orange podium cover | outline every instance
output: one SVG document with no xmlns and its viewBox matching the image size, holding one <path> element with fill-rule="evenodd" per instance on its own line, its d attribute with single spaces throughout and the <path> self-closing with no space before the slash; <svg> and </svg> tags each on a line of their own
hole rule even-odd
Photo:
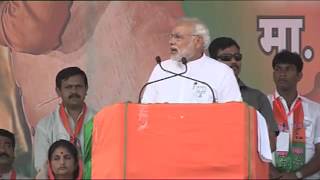
<svg viewBox="0 0 320 180">
<path fill-rule="evenodd" d="M 257 134 L 256 111 L 243 103 L 227 103 L 223 104 L 117 104 L 103 108 L 95 117 L 92 132 L 92 159 L 91 179 L 104 179 L 108 178 L 117 179 L 157 179 L 161 178 L 180 179 L 197 179 L 230 178 L 234 179 L 245 178 L 245 179 L 268 178 L 268 165 L 260 160 L 257 150 Z"/>
</svg>

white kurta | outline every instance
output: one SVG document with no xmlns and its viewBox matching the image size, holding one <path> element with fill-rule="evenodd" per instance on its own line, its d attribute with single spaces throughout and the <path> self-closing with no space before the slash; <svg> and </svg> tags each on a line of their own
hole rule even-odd
<svg viewBox="0 0 320 180">
<path fill-rule="evenodd" d="M 242 99 L 238 83 L 231 68 L 226 65 L 204 55 L 199 59 L 187 63 L 188 71 L 183 75 L 208 83 L 213 89 L 216 102 L 220 103 L 236 101 L 242 101 Z M 212 103 L 212 94 L 210 90 L 207 86 L 192 80 L 177 76 L 175 77 L 151 84 L 147 86 L 142 99 L 142 103 Z M 268 132 L 267 126 L 265 120 L 261 114 L 257 111 L 258 139 L 258 149 L 262 160 L 269 162 L 271 161 L 271 153 Z M 184 72 L 185 67 L 182 63 L 172 60 L 169 60 L 162 62 L 162 66 L 166 69 L 173 72 L 178 73 Z M 173 75 L 164 71 L 157 65 L 154 69 L 148 81 L 149 82 Z"/>
<path fill-rule="evenodd" d="M 304 126 L 306 130 L 306 132 L 305 163 L 308 163 L 315 153 L 315 144 L 316 144 L 320 143 L 320 104 L 317 103 L 306 98 L 302 96 L 297 96 L 301 98 L 304 115 Z M 281 97 L 280 98 L 281 102 L 287 114 L 292 110 L 297 100 L 297 98 L 294 102 L 289 109 L 286 102 L 284 98 L 280 96 L 278 92 L 275 92 L 275 98 Z M 293 126 L 293 113 L 291 113 L 288 117 L 288 121 L 290 137 L 292 136 Z M 311 176 L 307 177 L 307 179 L 320 179 L 320 172 L 318 172 Z M 268 98 L 272 106 L 273 106 L 274 95 L 269 95 Z M 274 157 L 273 159 L 273 164 L 275 164 Z"/>
<path fill-rule="evenodd" d="M 258 150 L 261 160 L 263 160 L 265 162 L 271 162 L 272 160 L 272 156 L 270 144 L 269 135 L 268 129 L 266 121 L 264 117 L 260 112 L 256 110 L 257 116 L 257 122 L 258 146 Z"/>
<path fill-rule="evenodd" d="M 183 75 L 208 83 L 213 89 L 216 102 L 220 103 L 234 101 L 242 101 L 242 99 L 238 84 L 233 71 L 226 65 L 208 57 L 204 54 L 201 58 L 187 63 L 188 71 Z M 205 85 L 198 82 L 178 76 L 173 78 L 168 79 L 148 85 L 145 90 L 142 100 L 142 103 L 212 103 L 212 94 L 209 88 Z M 172 60 L 162 61 L 162 66 L 166 69 L 179 74 L 185 70 L 185 66 L 180 62 Z M 166 77 L 171 76 L 172 74 L 165 72 L 157 65 L 154 69 L 149 79 L 149 82 Z"/>
<path fill-rule="evenodd" d="M 36 127 L 34 146 L 35 167 L 38 172 L 45 164 L 48 158 L 48 150 L 51 144 L 60 139 L 70 140 L 70 136 L 67 131 L 64 127 L 62 122 L 60 118 L 59 111 L 60 106 L 58 106 L 55 111 L 50 114 L 50 115 L 39 121 L 39 122 Z M 87 112 L 85 115 L 85 117 L 83 125 L 91 119 L 92 119 L 96 112 L 92 109 L 88 107 L 87 108 Z M 79 135 L 78 134 L 78 138 L 80 141 L 81 149 L 83 155 L 84 148 L 83 150 L 84 145 L 83 128 L 82 128 Z M 73 131 L 75 128 L 75 124 L 71 117 L 69 117 L 69 122 Z"/>
</svg>

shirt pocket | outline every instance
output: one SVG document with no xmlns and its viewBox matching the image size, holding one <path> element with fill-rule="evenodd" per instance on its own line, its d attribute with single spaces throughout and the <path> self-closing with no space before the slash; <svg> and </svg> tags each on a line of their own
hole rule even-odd
<svg viewBox="0 0 320 180">
<path fill-rule="evenodd" d="M 306 133 L 305 131 L 306 135 L 306 138 L 312 138 L 313 134 L 313 125 L 312 121 L 308 118 L 306 117 L 304 121 L 304 126 Z"/>
</svg>

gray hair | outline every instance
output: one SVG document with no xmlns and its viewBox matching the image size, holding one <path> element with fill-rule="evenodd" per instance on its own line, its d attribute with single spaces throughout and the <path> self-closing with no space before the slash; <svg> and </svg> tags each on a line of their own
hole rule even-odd
<svg viewBox="0 0 320 180">
<path fill-rule="evenodd" d="M 192 24 L 194 28 L 193 33 L 193 35 L 197 35 L 202 37 L 204 42 L 204 49 L 207 49 L 209 47 L 210 41 L 210 35 L 208 27 L 201 21 L 197 18 L 192 17 L 184 17 L 179 20 L 178 23 L 188 23 Z"/>
</svg>

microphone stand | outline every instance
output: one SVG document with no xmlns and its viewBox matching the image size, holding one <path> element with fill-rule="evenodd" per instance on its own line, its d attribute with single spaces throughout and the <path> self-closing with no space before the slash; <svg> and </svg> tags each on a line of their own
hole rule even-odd
<svg viewBox="0 0 320 180">
<path fill-rule="evenodd" d="M 174 72 L 168 70 L 164 68 L 161 64 L 161 60 L 159 56 L 158 57 L 157 55 L 156 60 L 162 70 L 171 74 L 172 74 L 183 77 L 184 78 L 194 81 L 198 82 L 205 85 L 209 88 L 211 92 L 213 97 L 212 102 L 213 103 L 217 102 L 216 101 L 215 97 L 214 92 L 211 86 L 207 83 L 206 82 L 191 78 L 191 77 L 184 76 L 183 74 L 187 72 L 188 67 L 187 66 L 187 59 L 184 57 L 182 57 L 181 61 L 185 66 L 185 71 L 182 73 L 178 74 Z"/>
<path fill-rule="evenodd" d="M 138 103 L 141 104 L 142 96 L 142 92 L 143 94 L 144 90 L 146 87 L 147 86 L 154 83 L 168 79 L 178 76 L 181 76 L 187 72 L 187 66 L 185 66 L 186 68 L 184 69 L 186 70 L 181 73 L 172 73 L 174 72 L 164 70 L 161 64 L 161 58 L 159 56 L 155 56 L 157 57 L 155 58 L 157 63 L 160 67 L 160 68 L 166 72 L 167 72 L 171 74 L 174 74 L 172 75 L 167 77 L 152 81 L 145 83 L 141 89 L 139 93 L 139 96 Z M 186 64 L 186 61 L 185 62 Z"/>
</svg>

